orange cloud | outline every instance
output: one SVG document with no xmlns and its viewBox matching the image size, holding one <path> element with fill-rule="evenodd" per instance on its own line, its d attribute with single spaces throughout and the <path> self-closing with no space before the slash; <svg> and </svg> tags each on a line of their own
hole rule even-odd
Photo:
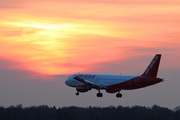
<svg viewBox="0 0 180 120">
<path fill-rule="evenodd" d="M 4 25 L 9 27 L 7 31 L 2 29 L 2 35 L 1 39 L 2 43 L 1 51 L 6 51 L 1 54 L 1 57 L 4 57 L 8 59 L 12 59 L 22 63 L 24 69 L 28 69 L 48 74 L 69 73 L 71 70 L 74 71 L 78 70 L 80 67 L 71 65 L 75 63 L 81 61 L 81 66 L 89 63 L 92 64 L 99 61 L 96 59 L 89 59 L 89 55 L 92 53 L 94 54 L 93 58 L 97 58 L 97 54 L 100 57 L 102 62 L 104 55 L 99 52 L 100 56 L 97 52 L 91 50 L 93 46 L 92 41 L 85 41 L 78 37 L 82 36 L 86 39 L 90 38 L 89 34 L 95 34 L 99 35 L 108 34 L 108 31 L 104 31 L 100 30 L 98 32 L 99 26 L 93 26 L 73 24 L 52 24 L 34 23 L 12 22 L 4 22 L 3 26 Z M 93 50 L 96 50 L 96 47 L 102 48 L 96 45 Z M 103 43 L 104 47 L 107 45 Z M 95 40 L 93 43 L 96 44 Z M 85 59 L 82 61 L 80 60 Z"/>
<path fill-rule="evenodd" d="M 42 1 L 37 2 L 31 1 L 31 4 L 22 5 L 23 7 L 7 9 L 2 9 L 0 16 L 1 17 L 0 24 L 1 29 L 0 32 L 0 50 L 4 52 L 0 53 L 0 58 L 17 61 L 22 64 L 15 67 L 30 70 L 44 74 L 63 74 L 87 71 L 95 65 L 100 63 L 123 59 L 128 56 L 129 48 L 134 49 L 145 47 L 151 49 L 163 47 L 167 44 L 175 45 L 180 43 L 178 42 L 179 37 L 177 33 L 175 38 L 172 39 L 172 34 L 180 32 L 179 27 L 178 29 L 180 14 L 180 9 L 179 5 L 153 5 L 149 4 L 136 6 L 132 5 L 110 4 L 102 4 L 93 2 L 89 4 L 86 2 L 77 2 L 77 4 L 71 4 L 72 1 L 67 2 L 51 1 L 42 2 Z M 170 37 L 165 37 L 164 33 L 166 33 Z M 135 56 L 139 53 L 136 53 L 130 56 Z"/>
</svg>

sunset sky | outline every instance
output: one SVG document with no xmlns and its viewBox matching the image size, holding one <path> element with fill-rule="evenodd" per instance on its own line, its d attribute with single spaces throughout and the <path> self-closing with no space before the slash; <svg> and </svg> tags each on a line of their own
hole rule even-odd
<svg viewBox="0 0 180 120">
<path fill-rule="evenodd" d="M 0 93 L 1 99 L 0 106 L 7 106 L 21 104 L 25 106 L 46 104 L 59 107 L 66 106 L 98 106 L 121 105 L 125 106 L 140 105 L 150 106 L 156 104 L 167 107 L 172 108 L 180 105 L 180 43 L 180 0 L 87 0 L 30 0 L 2 0 L 0 3 L 0 75 Z M 64 82 L 70 74 L 81 72 L 84 73 L 114 73 L 137 74 L 141 74 L 147 66 L 156 53 L 162 53 L 162 59 L 158 76 L 169 81 L 148 88 L 132 91 L 123 91 L 122 93 L 125 97 L 121 100 L 117 100 L 114 95 L 105 94 L 103 99 L 96 98 L 96 91 L 89 92 L 78 97 L 74 95 L 76 91 L 72 88 L 65 86 Z"/>
</svg>

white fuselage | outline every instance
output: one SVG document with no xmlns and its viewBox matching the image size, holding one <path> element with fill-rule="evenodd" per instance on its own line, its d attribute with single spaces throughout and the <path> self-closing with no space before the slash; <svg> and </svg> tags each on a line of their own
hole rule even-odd
<svg viewBox="0 0 180 120">
<path fill-rule="evenodd" d="M 131 79 L 137 77 L 137 75 L 129 75 L 113 74 L 74 74 L 72 75 L 65 81 L 66 85 L 73 87 L 78 86 L 76 85 L 82 84 L 82 83 L 74 79 L 74 77 L 78 76 L 78 77 L 89 81 L 98 85 L 107 86 L 108 86 L 121 83 Z"/>
</svg>

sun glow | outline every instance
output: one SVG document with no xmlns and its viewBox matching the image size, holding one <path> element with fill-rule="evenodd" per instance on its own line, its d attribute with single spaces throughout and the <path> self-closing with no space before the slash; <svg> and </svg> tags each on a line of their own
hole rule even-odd
<svg viewBox="0 0 180 120">
<path fill-rule="evenodd" d="M 3 19 L 0 19 L 0 40 L 1 44 L 0 49 L 1 53 L 0 58 L 19 62 L 17 69 L 24 69 L 33 71 L 44 74 L 67 74 L 77 72 L 84 72 L 99 64 L 112 61 L 120 60 L 128 56 L 128 51 L 136 51 L 137 48 L 152 49 L 154 48 L 159 49 L 163 42 L 166 44 L 174 44 L 170 46 L 176 46 L 179 41 L 179 27 L 178 29 L 179 19 L 178 15 L 180 10 L 178 5 L 170 5 L 165 6 L 161 5 L 147 5 L 149 4 L 134 6 L 136 5 L 110 4 L 101 4 L 94 2 L 93 3 L 79 2 L 76 4 L 70 4 L 74 1 L 69 2 L 49 1 L 44 2 L 40 1 L 38 2 L 34 1 L 30 4 L 26 4 L 22 7 L 16 8 L 2 9 L 0 16 Z M 164 32 L 168 36 L 175 36 L 173 39 L 163 36 Z"/>
<path fill-rule="evenodd" d="M 111 31 L 108 30 L 108 26 L 99 25 L 95 24 L 75 23 L 61 23 L 55 22 L 57 23 L 39 22 L 29 22 L 23 19 L 23 22 L 13 21 L 14 22 L 9 21 L 3 22 L 2 26 L 6 26 L 7 30 L 3 31 L 2 39 L 1 40 L 6 46 L 0 48 L 5 51 L 2 55 L 0 56 L 11 60 L 13 59 L 21 63 L 22 63 L 22 68 L 30 70 L 44 74 L 61 74 L 74 72 L 79 70 L 83 71 L 86 69 L 81 67 L 86 64 L 95 64 L 100 61 L 96 59 L 88 59 L 92 52 L 94 57 L 100 56 L 94 51 L 100 48 L 104 49 L 95 45 L 99 40 L 94 40 L 95 38 L 94 36 L 98 37 L 99 36 L 113 36 Z M 105 57 L 105 53 L 101 52 L 101 61 L 106 61 L 111 60 Z M 84 38 L 86 40 L 91 39 L 87 42 L 84 42 Z M 104 44 L 103 48 L 108 45 Z M 90 47 L 94 46 L 94 50 Z M 82 58 L 86 60 L 81 61 Z"/>
</svg>

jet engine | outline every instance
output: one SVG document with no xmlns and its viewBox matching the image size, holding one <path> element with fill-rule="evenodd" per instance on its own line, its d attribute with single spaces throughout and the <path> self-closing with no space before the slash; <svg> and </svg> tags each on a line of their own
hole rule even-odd
<svg viewBox="0 0 180 120">
<path fill-rule="evenodd" d="M 118 91 L 114 89 L 106 89 L 106 92 L 109 93 L 116 93 Z"/>
<path fill-rule="evenodd" d="M 81 84 L 76 86 L 76 90 L 79 92 L 86 92 L 90 90 L 91 90 L 91 86 L 85 84 Z"/>
</svg>

